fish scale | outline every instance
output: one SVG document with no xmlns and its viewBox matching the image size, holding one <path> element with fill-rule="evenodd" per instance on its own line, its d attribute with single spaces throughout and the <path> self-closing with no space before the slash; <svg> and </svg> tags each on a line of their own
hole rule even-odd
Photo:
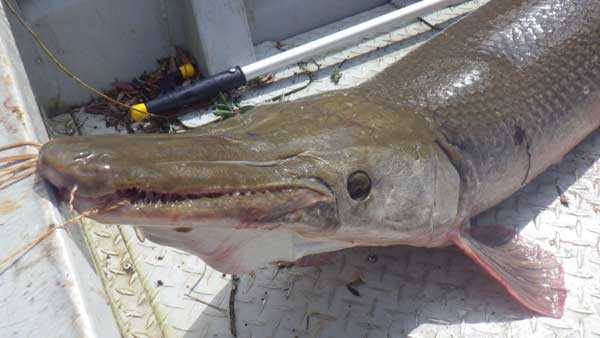
<svg viewBox="0 0 600 338">
<path fill-rule="evenodd" d="M 381 97 L 410 107 L 435 120 L 446 140 L 462 158 L 457 164 L 466 184 L 463 217 L 470 217 L 494 205 L 511 193 L 517 190 L 550 165 L 560 160 L 566 151 L 597 127 L 600 122 L 600 63 L 597 58 L 600 53 L 600 2 L 592 0 L 579 1 L 539 0 L 535 1 L 493 1 L 455 25 L 444 31 L 435 43 L 426 44 L 386 70 L 367 85 L 370 97 Z M 456 82 L 470 72 L 476 72 L 479 78 Z M 514 137 L 521 129 L 526 142 L 517 142 Z M 527 175 L 530 160 L 526 147 L 531 152 L 531 169 Z M 447 87 L 438 84 L 453 84 Z"/>
</svg>

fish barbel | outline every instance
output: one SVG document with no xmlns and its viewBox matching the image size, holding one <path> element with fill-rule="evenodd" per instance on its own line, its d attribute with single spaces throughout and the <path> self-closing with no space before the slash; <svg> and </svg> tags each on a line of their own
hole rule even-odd
<svg viewBox="0 0 600 338">
<path fill-rule="evenodd" d="M 427 247 L 457 246 L 495 278 L 522 304 L 537 313 L 560 318 L 566 295 L 562 267 L 552 255 L 502 225 L 470 226 L 469 219 L 502 201 L 556 162 L 600 125 L 600 0 L 493 0 L 360 86 L 291 102 L 260 106 L 248 113 L 196 131 L 178 135 L 91 136 L 55 139 L 43 146 L 38 163 L 39 174 L 59 190 L 72 195 L 72 203 L 79 212 L 95 208 L 94 220 L 138 225 L 150 240 L 197 254 L 216 269 L 230 273 L 244 273 L 275 261 L 293 262 L 304 257 L 359 246 L 409 245 Z"/>
</svg>

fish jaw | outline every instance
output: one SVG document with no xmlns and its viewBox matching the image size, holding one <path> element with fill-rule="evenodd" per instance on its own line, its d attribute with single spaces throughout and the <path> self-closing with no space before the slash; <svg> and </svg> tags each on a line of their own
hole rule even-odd
<svg viewBox="0 0 600 338">
<path fill-rule="evenodd" d="M 280 186 L 262 187 L 247 188 L 243 191 L 227 189 L 220 191 L 203 191 L 172 193 L 148 192 L 134 188 L 120 191 L 115 194 L 98 198 L 88 198 L 75 195 L 73 205 L 79 211 L 94 210 L 90 217 L 104 223 L 120 223 L 178 227 L 223 224 L 236 228 L 265 228 L 276 227 L 279 223 L 291 220 L 306 212 L 332 213 L 334 206 L 332 197 L 309 188 L 292 186 Z M 95 210 L 99 211 L 96 215 Z"/>
<path fill-rule="evenodd" d="M 125 136 L 66 138 L 51 141 L 41 149 L 38 167 L 41 175 L 67 199 L 75 209 L 102 223 L 122 223 L 138 225 L 183 227 L 190 226 L 225 226 L 235 228 L 274 228 L 283 223 L 315 223 L 330 226 L 337 224 L 335 196 L 328 187 L 315 178 L 296 178 L 276 174 L 282 168 L 276 168 L 277 161 L 261 161 L 257 158 L 246 161 L 205 159 L 206 152 L 193 151 L 197 144 L 207 142 L 205 136 L 189 137 L 170 136 L 164 139 L 159 136 L 143 138 Z M 146 149 L 163 142 L 163 153 L 154 158 L 143 153 L 138 158 L 118 145 L 130 145 Z M 173 149 L 177 150 L 172 158 L 166 158 L 165 153 L 173 153 Z M 187 152 L 185 161 L 180 157 Z"/>
</svg>

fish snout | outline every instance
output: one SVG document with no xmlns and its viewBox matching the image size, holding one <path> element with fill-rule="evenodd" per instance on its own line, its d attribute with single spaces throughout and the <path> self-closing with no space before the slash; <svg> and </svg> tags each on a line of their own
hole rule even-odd
<svg viewBox="0 0 600 338">
<path fill-rule="evenodd" d="M 109 159 L 106 153 L 91 150 L 84 142 L 78 142 L 69 137 L 68 139 L 59 139 L 53 140 L 45 144 L 40 150 L 38 162 L 38 168 L 40 175 L 60 191 L 70 191 L 77 187 L 78 194 L 83 194 L 100 195 L 109 191 L 112 173 Z"/>
</svg>

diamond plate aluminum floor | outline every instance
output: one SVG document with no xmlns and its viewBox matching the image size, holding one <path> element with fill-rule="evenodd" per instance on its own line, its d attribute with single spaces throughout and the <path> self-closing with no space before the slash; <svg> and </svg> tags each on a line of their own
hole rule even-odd
<svg viewBox="0 0 600 338">
<path fill-rule="evenodd" d="M 236 325 L 239 337 L 486 337 L 600 337 L 600 139 L 600 132 L 596 132 L 558 164 L 500 205 L 477 218 L 475 223 L 512 225 L 522 228 L 522 234 L 556 254 L 565 268 L 568 293 L 565 315 L 561 320 L 536 316 L 518 304 L 494 281 L 470 260 L 455 249 L 425 249 L 400 247 L 345 250 L 334 263 L 323 267 L 279 269 L 267 267 L 241 278 L 235 299 Z M 230 277 L 213 270 L 195 256 L 138 239 L 133 229 L 127 226 L 113 227 L 86 221 L 84 232 L 125 335 L 135 337 L 230 337 L 229 301 L 231 284 Z M 274 84 L 243 94 L 246 103 L 266 102 L 296 88 L 305 88 L 283 100 L 288 100 L 329 90 L 355 85 L 371 77 L 433 35 L 429 25 L 416 23 L 363 42 L 357 46 L 316 60 L 301 67 L 293 66 L 274 74 Z M 288 48 L 393 9 L 392 4 L 279 43 L 266 43 L 258 47 L 258 55 L 277 53 L 277 48 Z M 488 1 L 472 1 L 426 17 L 428 24 L 442 25 Z M 342 73 L 337 85 L 329 78 L 335 68 Z M 190 125 L 200 115 L 196 112 L 185 119 Z M 364 284 L 347 287 L 358 276 Z"/>
</svg>

